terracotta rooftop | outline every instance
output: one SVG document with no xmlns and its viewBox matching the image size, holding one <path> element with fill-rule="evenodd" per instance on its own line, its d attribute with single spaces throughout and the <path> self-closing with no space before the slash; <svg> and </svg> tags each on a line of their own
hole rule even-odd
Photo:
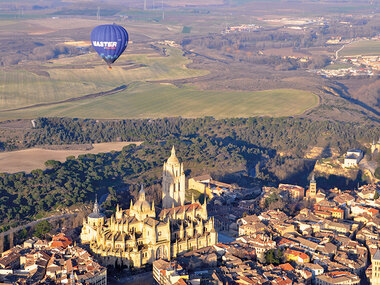
<svg viewBox="0 0 380 285">
<path fill-rule="evenodd" d="M 294 269 L 294 268 L 290 263 L 286 263 L 284 264 L 280 264 L 279 267 L 285 271 L 293 271 Z"/>
</svg>

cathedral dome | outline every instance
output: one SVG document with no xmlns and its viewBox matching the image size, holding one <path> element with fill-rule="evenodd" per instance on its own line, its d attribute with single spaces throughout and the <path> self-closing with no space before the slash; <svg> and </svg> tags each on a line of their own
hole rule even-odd
<svg viewBox="0 0 380 285">
<path fill-rule="evenodd" d="M 168 158 L 167 163 L 170 164 L 179 164 L 179 161 L 177 157 L 176 157 L 174 145 L 171 152 L 171 156 Z"/>
<path fill-rule="evenodd" d="M 100 213 L 93 213 L 89 214 L 89 217 L 93 219 L 101 219 L 105 217 L 104 214 Z"/>
<path fill-rule="evenodd" d="M 105 217 L 100 211 L 99 204 L 98 206 L 97 197 L 94 204 L 93 212 L 89 215 L 90 218 L 95 219 L 100 219 Z"/>
<path fill-rule="evenodd" d="M 144 190 L 142 185 L 139 194 L 139 199 L 133 206 L 134 210 L 138 211 L 147 212 L 151 210 L 151 206 L 149 202 L 145 200 L 145 192 Z"/>
<path fill-rule="evenodd" d="M 145 201 L 138 200 L 133 207 L 134 207 L 135 210 L 138 211 L 146 212 L 151 210 L 151 206 L 150 206 L 149 202 L 148 202 L 144 200 Z"/>
</svg>

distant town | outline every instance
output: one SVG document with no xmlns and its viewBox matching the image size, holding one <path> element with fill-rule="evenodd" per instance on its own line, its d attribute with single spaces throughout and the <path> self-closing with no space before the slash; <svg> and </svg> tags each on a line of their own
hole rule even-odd
<svg viewBox="0 0 380 285">
<path fill-rule="evenodd" d="M 331 36 L 324 42 L 324 47 L 336 49 L 335 56 L 331 56 L 330 61 L 326 68 L 310 69 L 308 71 L 327 78 L 364 77 L 370 77 L 377 76 L 380 70 L 380 56 L 376 51 L 380 41 L 380 35 L 369 37 L 343 38 L 340 36 Z M 290 30 L 309 31 L 313 28 L 318 28 L 328 26 L 331 19 L 321 18 L 298 18 L 260 19 L 260 20 L 277 28 L 281 28 L 285 31 Z M 241 33 L 245 33 L 256 32 L 270 28 L 254 24 L 239 24 L 241 25 L 230 26 L 226 27 L 220 34 Z M 295 60 L 300 63 L 308 63 L 312 61 L 312 58 L 306 54 L 291 55 L 293 52 L 289 50 L 287 55 L 281 56 L 285 60 Z M 341 54 L 341 51 L 348 46 L 357 44 L 361 43 L 363 48 L 358 50 L 352 54 Z M 366 43 L 375 43 L 376 47 L 369 49 L 369 55 L 365 51 Z M 257 55 L 262 56 L 266 54 L 265 50 L 258 50 Z M 340 21 L 339 25 L 350 25 L 350 22 Z"/>
</svg>

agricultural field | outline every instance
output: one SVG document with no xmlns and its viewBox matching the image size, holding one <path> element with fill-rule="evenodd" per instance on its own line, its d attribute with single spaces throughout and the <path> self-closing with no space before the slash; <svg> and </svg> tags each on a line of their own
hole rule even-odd
<svg viewBox="0 0 380 285">
<path fill-rule="evenodd" d="M 347 63 L 335 63 L 330 65 L 329 65 L 325 67 L 324 68 L 324 69 L 329 70 L 335 70 L 344 69 L 352 67 L 352 65 Z"/>
<path fill-rule="evenodd" d="M 339 56 L 343 57 L 354 56 L 380 56 L 380 40 L 364 40 L 360 41 L 354 42 L 346 46 L 339 52 Z"/>
<path fill-rule="evenodd" d="M 0 70 L 0 110 L 13 109 L 32 105 L 40 103 L 48 103 L 81 96 L 88 94 L 107 91 L 119 86 L 128 84 L 139 81 L 149 81 L 172 80 L 206 75 L 208 71 L 189 69 L 185 66 L 191 62 L 183 56 L 180 50 L 172 48 L 167 48 L 166 56 L 161 56 L 157 53 L 147 54 L 124 55 L 120 58 L 111 71 L 107 69 L 105 64 L 98 57 L 95 53 L 88 54 L 72 58 L 65 58 L 52 61 L 41 66 L 31 67 L 19 70 L 5 69 Z"/>
<path fill-rule="evenodd" d="M 44 163 L 49 160 L 56 160 L 62 162 L 64 162 L 68 156 L 73 156 L 77 157 L 79 155 L 91 153 L 92 154 L 104 153 L 112 151 L 121 151 L 123 147 L 132 144 L 140 145 L 142 142 L 111 142 L 107 143 L 103 143 L 93 144 L 93 148 L 89 150 L 55 150 L 36 148 L 32 148 L 18 151 L 6 152 L 0 153 L 0 173 L 15 173 L 23 171 L 29 172 L 35 169 L 44 169 L 46 168 Z M 23 163 L 19 164 L 21 160 Z"/>
<path fill-rule="evenodd" d="M 343 8 L 360 5 L 354 1 L 321 4 L 314 1 L 295 2 L 272 0 L 276 7 L 266 1 L 256 0 L 157 1 L 152 0 L 142 1 L 135 0 L 129 1 L 109 0 L 107 5 L 76 0 L 58 1 L 53 5 L 47 0 L 42 0 L 36 5 L 18 0 L 5 0 L 0 2 L 4 17 L 0 17 L 0 120 L 19 118 L 31 119 L 40 116 L 63 116 L 105 118 L 138 118 L 174 116 L 195 117 L 210 115 L 218 118 L 231 117 L 312 115 L 312 111 L 304 112 L 319 105 L 323 106 L 339 99 L 323 93 L 321 86 L 331 86 L 330 80 L 306 73 L 304 69 L 313 68 L 333 52 L 320 44 L 323 39 L 314 40 L 306 35 L 313 30 L 318 29 L 319 25 L 306 25 L 303 32 L 282 28 L 285 23 L 267 30 L 268 20 L 279 19 L 291 19 L 286 24 L 296 24 L 300 21 L 319 19 L 322 12 L 338 6 Z M 122 25 L 128 30 L 130 38 L 128 48 L 110 71 L 88 44 L 91 30 L 98 25 L 112 22 Z M 353 114 L 352 108 L 363 117 L 370 108 L 346 99 L 341 99 L 342 103 L 334 116 L 340 116 L 340 112 Z M 263 29 L 253 33 L 233 33 L 229 35 L 222 33 L 229 25 L 259 24 Z M 347 32 L 343 24 L 325 32 L 332 36 Z M 286 56 L 310 58 L 307 62 L 295 58 L 287 59 Z M 326 15 L 325 20 L 329 24 L 336 15 Z M 368 28 L 376 25 L 376 18 L 369 20 Z M 164 41 L 171 43 L 171 47 L 162 45 Z M 238 46 L 230 45 L 234 42 L 242 42 Z M 326 68 L 343 68 L 335 65 Z M 366 10 L 374 8 L 367 5 Z"/>
<path fill-rule="evenodd" d="M 137 53 L 128 52 L 119 59 L 110 71 L 94 52 L 72 57 L 66 57 L 50 60 L 42 64 L 31 64 L 18 67 L 5 67 L 0 70 L 0 119 L 4 120 L 16 118 L 34 118 L 40 116 L 65 116 L 87 118 L 154 118 L 172 116 L 194 117 L 213 116 L 217 118 L 234 117 L 265 116 L 286 116 L 300 114 L 318 104 L 319 98 L 310 92 L 290 89 L 278 89 L 262 91 L 255 91 L 199 90 L 190 84 L 174 85 L 175 80 L 184 79 L 194 80 L 210 73 L 206 70 L 188 68 L 192 61 L 184 56 L 180 49 L 166 46 L 157 45 L 153 48 L 140 48 L 136 44 L 132 50 Z M 118 91 L 106 93 L 119 87 Z"/>
<path fill-rule="evenodd" d="M 315 107 L 319 102 L 318 96 L 306 91 L 290 89 L 283 89 L 247 92 L 233 91 L 202 91 L 189 86 L 177 87 L 167 83 L 140 83 L 132 83 L 126 90 L 110 95 L 86 100 L 39 107 L 5 112 L 0 112 L 0 119 L 25 118 L 34 118 L 40 116 L 63 116 L 83 118 L 103 118 L 107 119 L 126 118 L 155 118 L 177 116 L 187 117 L 191 118 L 196 117 L 212 116 L 217 118 L 261 116 L 287 116 L 300 114 L 311 108 Z"/>
</svg>

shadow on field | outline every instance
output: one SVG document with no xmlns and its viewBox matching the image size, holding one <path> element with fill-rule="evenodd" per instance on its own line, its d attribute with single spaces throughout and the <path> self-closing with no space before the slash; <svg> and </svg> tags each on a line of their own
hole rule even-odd
<svg viewBox="0 0 380 285">
<path fill-rule="evenodd" d="M 97 93 L 89 94 L 83 96 L 75 97 L 64 100 L 47 103 L 41 103 L 23 107 L 11 109 L 4 110 L 0 111 L 1 112 L 6 112 L 22 110 L 35 108 L 39 107 L 55 105 L 65 103 L 79 101 L 93 98 L 102 97 L 118 93 L 123 91 L 127 89 L 129 85 L 122 85 L 120 86 L 115 88 L 111 90 Z"/>
</svg>

